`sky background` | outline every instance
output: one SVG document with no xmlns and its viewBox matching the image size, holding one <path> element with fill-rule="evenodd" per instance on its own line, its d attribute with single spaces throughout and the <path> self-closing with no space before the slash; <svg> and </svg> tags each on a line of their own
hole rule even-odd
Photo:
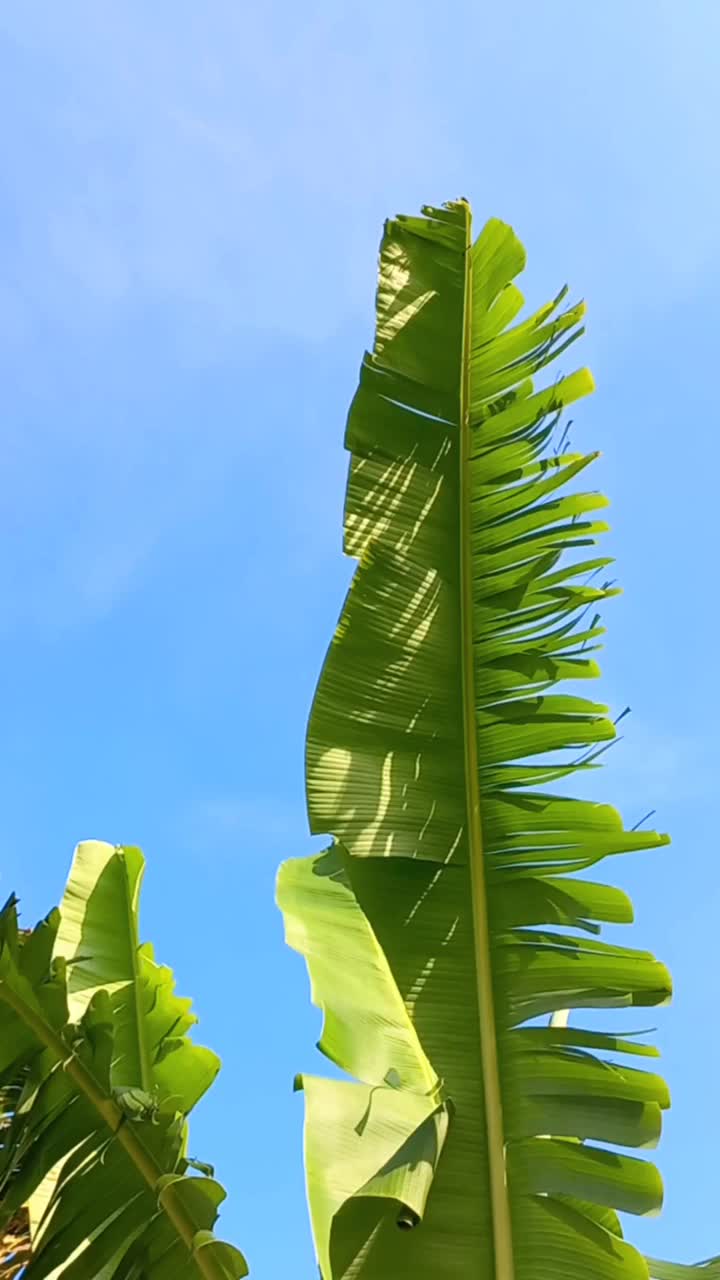
<svg viewBox="0 0 720 1280">
<path fill-rule="evenodd" d="M 221 1230 L 245 1250 L 255 1277 L 315 1277 L 301 1166 L 302 1099 L 291 1092 L 294 1072 L 320 1067 L 303 963 L 284 947 L 272 889 L 279 860 L 312 851 L 304 810 L 303 741 L 308 706 L 350 574 L 340 552 L 344 420 L 363 348 L 371 342 L 377 244 L 384 216 L 465 194 L 480 224 L 491 214 L 513 222 L 530 252 L 525 292 L 538 305 L 566 281 L 590 306 L 583 356 L 595 372 L 599 392 L 574 413 L 573 446 L 604 450 L 593 477 L 612 497 L 610 547 L 625 594 L 605 611 L 610 629 L 602 693 L 617 709 L 633 706 L 599 789 L 634 822 L 652 807 L 675 841 L 669 850 L 616 860 L 611 872 L 636 901 L 635 939 L 671 965 L 678 993 L 671 1009 L 652 1015 L 674 1099 L 658 1158 L 668 1193 L 662 1218 L 629 1223 L 630 1238 L 649 1252 L 687 1261 L 720 1251 L 718 1061 L 718 850 L 711 815 L 717 768 L 711 727 L 720 712 L 716 658 L 717 440 L 720 10 L 712 1 L 506 4 L 344 1 L 250 5 L 221 0 L 42 1 L 0 6 L 0 380 L 3 417 L 0 500 L 0 892 L 18 891 L 31 917 L 58 899 L 75 842 L 90 837 L 143 845 L 148 861 L 142 928 L 201 1014 L 198 1037 L 221 1053 L 225 1070 L 193 1121 L 192 1154 L 213 1162 L 230 1195 Z"/>
</svg>

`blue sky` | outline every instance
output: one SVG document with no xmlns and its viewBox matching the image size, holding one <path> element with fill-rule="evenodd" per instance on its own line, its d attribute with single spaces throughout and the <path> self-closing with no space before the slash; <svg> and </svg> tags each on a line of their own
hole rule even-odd
<svg viewBox="0 0 720 1280">
<path fill-rule="evenodd" d="M 654 805 L 672 849 L 618 861 L 611 870 L 637 903 L 636 937 L 672 966 L 678 997 L 656 1020 L 674 1102 L 659 1155 L 668 1195 L 662 1219 L 629 1223 L 630 1238 L 653 1253 L 689 1260 L 719 1251 L 716 1082 L 718 1053 L 716 920 L 720 895 L 711 807 L 716 771 L 710 727 L 720 711 L 713 642 L 715 534 L 720 188 L 718 45 L 720 9 L 709 1 L 507 4 L 355 3 L 237 5 L 226 0 L 105 3 L 44 0 L 0 10 L 0 72 L 4 125 L 0 138 L 0 372 L 4 418 L 0 508 L 1 892 L 17 889 L 30 916 L 58 898 L 74 843 L 87 836 L 143 845 L 149 861 L 143 927 L 201 1013 L 199 1037 L 222 1053 L 224 1073 L 194 1120 L 193 1154 L 213 1161 L 230 1194 L 222 1229 L 246 1250 L 255 1276 L 316 1275 L 306 1218 L 300 1152 L 302 1100 L 290 1092 L 295 1070 L 317 1069 L 317 1023 L 300 960 L 285 950 L 272 890 L 278 860 L 312 850 L 304 813 L 302 744 L 308 704 L 350 572 L 340 553 L 344 416 L 371 331 L 376 245 L 384 216 L 463 194 L 472 199 L 478 222 L 493 214 L 513 222 L 530 251 L 525 291 L 538 304 L 567 280 L 591 308 L 584 356 L 596 374 L 598 394 L 575 414 L 574 444 L 604 450 L 594 478 L 612 498 L 610 544 L 626 594 L 610 607 L 603 693 L 618 709 L 634 708 L 599 788 L 634 821 Z"/>
</svg>

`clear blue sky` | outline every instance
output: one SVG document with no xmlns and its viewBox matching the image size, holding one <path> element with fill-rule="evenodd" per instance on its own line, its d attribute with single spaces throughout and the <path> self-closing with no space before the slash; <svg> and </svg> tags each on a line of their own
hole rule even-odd
<svg viewBox="0 0 720 1280">
<path fill-rule="evenodd" d="M 304 1204 L 300 1148 L 302 1100 L 291 1092 L 294 1071 L 317 1068 L 317 1026 L 301 961 L 284 949 L 272 888 L 279 859 L 311 851 L 304 812 L 302 751 L 306 712 L 350 571 L 340 556 L 344 418 L 362 350 L 371 337 L 376 246 L 384 215 L 464 194 L 472 199 L 479 222 L 492 213 L 513 222 L 530 250 L 527 294 L 540 303 L 567 280 L 591 307 L 584 351 L 600 390 L 576 415 L 575 444 L 605 451 L 594 475 L 613 499 L 611 545 L 626 594 L 611 606 L 603 692 L 617 708 L 634 707 L 600 787 L 634 821 L 653 805 L 675 841 L 670 850 L 616 861 L 611 872 L 635 897 L 636 937 L 672 966 L 678 998 L 655 1020 L 675 1101 L 659 1156 L 668 1191 L 662 1219 L 629 1223 L 631 1238 L 652 1252 L 688 1259 L 720 1251 L 717 1079 L 719 858 L 711 807 L 718 790 L 711 727 L 720 711 L 714 654 L 720 161 L 719 7 L 710 0 L 567 3 L 446 4 L 271 0 L 263 7 L 218 0 L 39 1 L 0 10 L 0 377 L 3 423 L 0 505 L 0 892 L 20 891 L 28 914 L 43 912 L 59 895 L 74 842 L 88 836 L 142 844 L 149 860 L 143 927 L 201 1013 L 200 1036 L 223 1055 L 224 1074 L 194 1120 L 193 1154 L 213 1161 L 230 1194 L 223 1230 L 246 1250 L 256 1277 L 316 1276 Z"/>
</svg>

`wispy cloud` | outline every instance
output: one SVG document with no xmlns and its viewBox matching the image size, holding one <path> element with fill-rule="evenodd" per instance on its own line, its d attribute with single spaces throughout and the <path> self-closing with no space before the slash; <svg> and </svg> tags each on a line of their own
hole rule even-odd
<svg viewBox="0 0 720 1280">
<path fill-rule="evenodd" d="M 103 402 L 126 396 L 116 372 L 129 351 L 127 377 L 141 379 L 143 350 L 171 352 L 163 379 L 187 381 L 189 369 L 237 369 L 284 342 L 295 361 L 324 359 L 334 333 L 351 325 L 369 337 L 378 229 L 387 212 L 462 193 L 473 197 L 478 211 L 516 219 L 531 251 L 528 294 L 543 297 L 567 277 L 591 296 L 592 359 L 606 375 L 628 339 L 656 313 L 658 325 L 705 271 L 717 275 L 715 246 L 720 190 L 713 108 L 720 108 L 712 39 L 703 40 L 672 4 L 659 3 L 650 28 L 641 6 L 624 15 L 621 41 L 613 11 L 508 5 L 501 15 L 461 6 L 462 37 L 447 24 L 424 25 L 409 0 L 384 8 L 325 0 L 309 9 L 239 7 L 232 0 L 99 6 L 90 0 L 7 8 L 0 11 L 0 50 L 5 96 L 15 124 L 0 143 L 5 198 L 0 218 L 4 249 L 0 286 L 0 354 L 9 375 L 26 368 L 17 403 L 27 404 L 39 385 L 46 395 L 28 427 L 18 425 L 18 459 L 4 458 L 8 498 L 56 530 L 57 560 L 47 573 L 28 563 L 12 603 L 27 615 L 59 601 L 60 612 L 103 610 L 130 588 L 182 512 L 187 494 L 217 483 L 203 468 L 209 431 L 198 407 L 196 434 L 181 445 L 189 476 L 156 479 L 174 429 L 146 430 L 151 407 L 140 398 L 137 414 L 105 415 Z M 104 489 L 107 505 L 124 516 L 85 515 L 76 527 L 72 503 L 83 486 Z M 537 65 L 537 50 L 554 48 L 559 87 L 548 90 L 548 69 Z M 273 393 L 258 379 L 252 386 L 255 417 L 275 411 L 258 403 Z M 214 438 L 219 469 L 228 468 L 230 429 Z M 289 490 L 307 525 L 309 484 Z M 76 376 L 70 388 L 46 369 L 65 360 Z M 248 415 L 233 431 L 247 439 L 259 429 Z M 123 470 L 127 459 L 140 460 L 132 483 Z M 633 298 L 619 297 L 623 281 L 632 281 Z M 273 380 L 295 377 L 282 364 Z M 575 56 L 592 41 L 593 58 Z M 104 459 L 97 438 L 115 453 Z M 316 442 L 305 420 L 304 440 Z"/>
<path fill-rule="evenodd" d="M 393 176 L 394 185 L 407 179 L 428 148 L 439 149 L 441 134 L 421 86 L 427 49 L 424 37 L 391 11 L 383 18 L 382 40 L 364 8 L 352 4 L 346 14 L 330 5 L 300 19 L 287 13 L 244 10 L 219 2 L 201 15 L 190 5 L 152 9 L 132 5 L 111 11 L 78 1 L 65 8 L 62 23 L 55 11 L 0 16 L 18 82 L 13 87 L 22 112 L 22 132 L 7 150 L 11 181 L 24 195 L 13 230 L 18 250 L 14 268 L 16 283 L 43 293 L 46 306 L 73 299 L 73 313 L 139 298 L 176 299 L 195 344 L 203 341 L 209 323 L 216 339 L 252 326 L 320 338 L 335 329 L 338 280 L 351 285 L 359 269 L 367 277 L 366 253 L 357 267 L 355 251 L 377 235 L 376 218 L 367 219 L 368 208 Z M 33 111 L 21 88 L 27 69 L 44 76 L 45 111 Z M 396 50 L 401 41 L 409 73 L 397 74 Z"/>
<path fill-rule="evenodd" d="M 352 305 L 370 298 L 369 272 L 379 221 L 396 203 L 461 194 L 458 183 L 489 211 L 527 219 L 526 233 L 538 236 L 548 258 L 561 253 L 563 267 L 600 292 L 608 286 L 606 253 L 654 293 L 683 290 L 714 262 L 714 228 L 720 207 L 720 165 L 714 145 L 712 105 L 720 107 L 711 40 L 699 41 L 697 29 L 672 4 L 657 5 L 651 30 L 641 10 L 624 15 L 621 41 L 612 11 L 589 14 L 508 5 L 505 15 L 468 12 L 464 40 L 424 29 L 412 5 L 399 3 L 382 12 L 360 3 L 315 5 L 310 13 L 272 5 L 261 12 L 219 0 L 200 10 L 188 3 L 102 7 L 87 1 L 5 10 L 0 16 L 0 36 L 5 38 L 6 90 L 18 127 L 4 142 L 4 176 L 15 197 L 7 214 L 14 261 L 4 286 L 6 327 L 21 334 L 28 298 L 31 313 L 64 310 L 67 325 L 80 326 L 119 306 L 171 302 L 173 326 L 187 354 L 208 358 L 252 328 L 323 340 Z M 512 68 L 512 86 L 537 78 L 532 51 L 552 37 L 563 72 L 556 103 L 539 87 L 536 116 L 528 118 L 528 94 L 500 93 L 503 67 Z M 590 27 L 595 58 L 576 58 L 573 51 L 587 40 Z M 527 37 L 518 45 L 518 20 Z"/>
</svg>

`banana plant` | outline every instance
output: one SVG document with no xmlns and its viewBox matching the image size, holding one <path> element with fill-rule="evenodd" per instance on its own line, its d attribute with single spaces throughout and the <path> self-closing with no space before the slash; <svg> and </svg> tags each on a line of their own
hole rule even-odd
<svg viewBox="0 0 720 1280">
<path fill-rule="evenodd" d="M 10 1280 L 22 1266 L 25 1280 L 182 1280 L 237 1280 L 248 1273 L 243 1255 L 211 1232 L 225 1193 L 212 1176 L 192 1176 L 193 1167 L 212 1171 L 187 1156 L 187 1115 L 212 1082 L 221 1064 L 211 1051 L 193 1043 L 187 1033 L 195 1020 L 188 1001 L 175 996 L 172 971 L 156 963 L 150 945 L 140 945 L 138 933 L 139 892 L 145 862 L 140 849 L 87 841 L 77 847 L 62 903 L 32 930 L 19 930 L 16 898 L 11 898 L 0 915 L 0 1084 L 4 1115 L 0 1148 L 1 1275 Z"/>
<path fill-rule="evenodd" d="M 612 855 L 664 846 L 666 835 L 625 828 L 616 809 L 574 795 L 616 731 L 607 709 L 586 694 L 602 632 L 596 608 L 616 591 L 602 576 L 610 561 L 593 550 L 606 501 L 599 492 L 565 490 L 598 455 L 570 451 L 562 411 L 594 388 L 586 368 L 542 375 L 580 336 L 583 304 L 567 305 L 566 290 L 526 319 L 516 277 L 526 264 L 523 248 L 510 226 L 492 219 L 473 242 L 469 205 L 463 200 L 387 222 L 381 246 L 374 349 L 364 357 L 345 435 L 350 461 L 344 525 L 344 551 L 359 562 L 318 683 L 307 734 L 306 775 L 311 832 L 334 838 L 327 852 L 283 865 L 277 886 L 288 942 L 307 959 L 314 1002 L 324 1011 L 320 1049 L 339 1068 L 333 1079 L 299 1076 L 306 1104 L 305 1149 L 310 1211 L 322 1280 L 566 1280 L 647 1280 L 647 1263 L 624 1237 L 618 1215 L 657 1212 L 663 1193 L 655 1166 L 625 1149 L 653 1147 L 669 1097 L 661 1077 L 632 1063 L 656 1051 L 643 1040 L 592 1026 L 577 1011 L 662 1005 L 671 995 L 669 972 L 651 954 L 599 939 L 601 924 L 630 923 L 633 909 L 624 891 L 579 875 Z"/>
</svg>

